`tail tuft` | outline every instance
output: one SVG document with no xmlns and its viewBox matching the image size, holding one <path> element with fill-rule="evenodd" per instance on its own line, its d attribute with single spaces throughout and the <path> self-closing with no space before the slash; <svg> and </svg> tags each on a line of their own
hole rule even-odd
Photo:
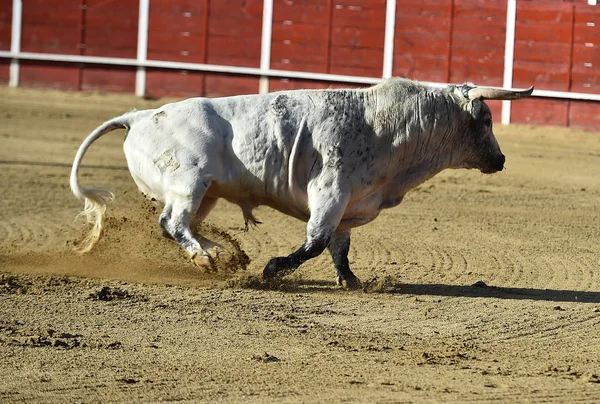
<svg viewBox="0 0 600 404">
<path fill-rule="evenodd" d="M 97 243 L 103 235 L 106 206 L 108 203 L 114 200 L 114 194 L 110 189 L 98 187 L 100 188 L 84 189 L 82 193 L 85 199 L 85 203 L 84 210 L 76 217 L 85 216 L 87 222 L 92 224 L 92 228 L 87 235 L 75 249 L 77 251 L 81 253 L 89 252 Z"/>
<path fill-rule="evenodd" d="M 110 131 L 121 128 L 129 128 L 135 113 L 127 113 L 119 117 L 109 120 L 89 134 L 80 146 L 75 157 L 70 176 L 70 186 L 73 193 L 78 199 L 85 200 L 84 210 L 76 217 L 85 216 L 88 223 L 92 223 L 92 228 L 89 233 L 75 249 L 81 253 L 88 252 L 95 246 L 102 236 L 103 232 L 106 206 L 110 201 L 114 200 L 114 193 L 109 189 L 105 187 L 85 188 L 80 185 L 78 179 L 78 173 L 81 162 L 86 151 L 94 141 Z"/>
</svg>

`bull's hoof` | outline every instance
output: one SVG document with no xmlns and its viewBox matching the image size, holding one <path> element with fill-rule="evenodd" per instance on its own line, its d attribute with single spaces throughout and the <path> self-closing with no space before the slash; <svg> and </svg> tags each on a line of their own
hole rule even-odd
<svg viewBox="0 0 600 404">
<path fill-rule="evenodd" d="M 280 278 L 294 271 L 287 265 L 289 260 L 285 257 L 275 257 L 270 260 L 265 267 L 263 271 L 263 280 L 267 281 Z"/>
<path fill-rule="evenodd" d="M 357 290 L 362 288 L 362 283 L 359 278 L 355 276 L 344 279 L 342 277 L 338 276 L 336 280 L 337 285 L 345 289 L 352 290 Z"/>
<path fill-rule="evenodd" d="M 212 256 L 207 253 L 207 252 L 199 250 L 195 250 L 191 253 L 190 257 L 194 265 L 206 272 L 216 272 L 216 267 L 215 262 Z"/>
</svg>

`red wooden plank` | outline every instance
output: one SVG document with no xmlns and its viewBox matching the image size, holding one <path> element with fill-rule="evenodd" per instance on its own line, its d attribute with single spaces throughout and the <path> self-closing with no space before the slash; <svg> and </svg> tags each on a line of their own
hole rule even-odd
<svg viewBox="0 0 600 404">
<path fill-rule="evenodd" d="M 313 44 L 325 41 L 329 35 L 329 30 L 328 26 L 299 23 L 291 21 L 279 23 L 274 22 L 272 29 L 272 37 L 273 41 L 291 41 L 295 43 Z"/>
<path fill-rule="evenodd" d="M 543 44 L 552 43 L 562 43 L 571 44 L 572 26 L 570 23 L 550 23 L 526 22 L 517 21 L 515 35 L 516 40 L 535 41 Z"/>
<path fill-rule="evenodd" d="M 135 30 L 127 29 L 124 30 L 107 25 L 102 27 L 87 26 L 85 34 L 85 42 L 84 55 L 93 56 L 115 57 L 130 58 L 135 58 L 137 54 L 137 26 Z"/>
<path fill-rule="evenodd" d="M 503 63 L 504 53 L 504 48 L 495 45 L 492 41 L 488 41 L 484 39 L 484 41 L 476 42 L 467 46 L 459 46 L 453 41 L 452 56 L 454 58 L 458 58 L 460 57 L 472 60 L 470 62 L 485 63 Z"/>
<path fill-rule="evenodd" d="M 332 35 L 331 42 L 333 46 L 346 45 L 357 47 L 370 48 L 383 48 L 384 38 L 384 31 L 345 27 L 334 27 L 332 30 Z"/>
<path fill-rule="evenodd" d="M 533 62 L 549 62 L 555 64 L 562 64 L 566 66 L 570 65 L 571 44 L 563 42 L 555 42 L 545 43 L 534 41 L 516 40 L 515 43 L 514 54 L 515 60 Z"/>
<path fill-rule="evenodd" d="M 300 64 L 305 63 L 315 65 L 322 65 L 326 70 L 328 49 L 326 43 L 310 45 L 287 42 L 273 42 L 271 50 L 271 61 L 289 65 Z"/>
<path fill-rule="evenodd" d="M 506 9 L 506 3 L 502 1 L 477 0 L 454 0 L 455 8 L 466 8 L 485 11 L 490 8 L 501 9 Z M 563 1 L 559 0 L 557 1 Z"/>
<path fill-rule="evenodd" d="M 505 26 L 506 22 L 506 4 L 502 2 L 474 1 L 455 0 L 454 15 L 454 25 L 457 27 L 464 27 L 473 24 L 479 24 L 500 25 Z M 485 31 L 481 31 L 481 33 L 485 33 Z"/>
<path fill-rule="evenodd" d="M 574 67 L 571 72 L 571 86 L 570 91 L 577 92 L 599 94 L 600 92 L 600 71 L 585 67 Z"/>
<path fill-rule="evenodd" d="M 23 13 L 21 43 L 21 50 L 27 52 L 79 54 L 81 49 L 82 28 L 81 23 L 83 12 L 80 0 L 76 1 L 63 2 L 58 0 L 30 0 L 23 3 Z"/>
<path fill-rule="evenodd" d="M 172 96 L 186 98 L 204 95 L 204 74 L 199 72 L 177 71 L 172 71 L 148 69 L 146 77 L 146 95 L 154 97 Z"/>
<path fill-rule="evenodd" d="M 395 29 L 396 34 L 401 33 L 435 35 L 445 34 L 450 31 L 451 21 L 449 15 L 437 16 L 420 16 L 410 15 L 406 15 L 398 16 L 396 20 Z"/>
<path fill-rule="evenodd" d="M 397 0 L 397 9 L 401 8 L 403 9 L 409 7 L 427 7 L 431 6 L 432 7 L 451 6 L 447 0 L 428 0 L 426 3 L 421 0 Z"/>
<path fill-rule="evenodd" d="M 209 37 L 207 45 L 207 63 L 214 64 L 219 64 L 235 66 L 241 66 L 258 67 L 260 64 L 260 37 L 235 38 Z"/>
<path fill-rule="evenodd" d="M 80 25 L 83 11 L 81 5 L 81 1 L 53 2 L 23 1 L 22 16 L 22 26 L 24 27 L 29 24 L 38 24 L 52 26 L 71 26 Z"/>
<path fill-rule="evenodd" d="M 221 0 L 211 0 L 209 6 L 211 15 L 215 14 L 230 15 L 228 16 L 237 15 L 250 16 L 255 19 L 262 19 L 263 9 L 263 0 L 229 0 L 225 1 Z"/>
<path fill-rule="evenodd" d="M 340 9 L 345 8 L 354 10 L 359 11 L 368 10 L 374 8 L 380 8 L 386 6 L 386 0 L 334 0 L 334 5 L 336 9 Z"/>
<path fill-rule="evenodd" d="M 256 37 L 260 39 L 262 32 L 262 27 L 261 18 L 248 16 L 239 14 L 220 15 L 211 13 L 209 19 L 209 35 L 212 36 L 239 37 Z"/>
<path fill-rule="evenodd" d="M 149 17 L 149 32 L 164 33 L 181 32 L 200 33 L 204 33 L 205 29 L 205 11 L 202 10 L 192 13 L 188 11 L 151 11 Z"/>
<path fill-rule="evenodd" d="M 273 0 L 274 8 L 288 6 L 308 7 L 309 6 L 328 7 L 330 3 L 330 0 Z"/>
<path fill-rule="evenodd" d="M 243 94 L 257 94 L 259 87 L 259 78 L 250 76 L 231 75 L 221 74 L 211 74 L 206 76 L 206 96 L 210 97 L 238 95 Z"/>
<path fill-rule="evenodd" d="M 450 65 L 450 82 L 454 83 L 471 82 L 479 85 L 498 86 L 502 86 L 503 80 L 504 65 L 502 59 L 499 60 L 495 59 L 486 61 L 480 60 L 475 61 L 470 58 L 457 56 L 452 58 Z"/>
<path fill-rule="evenodd" d="M 449 63 L 447 57 L 438 55 L 433 53 L 429 55 L 425 54 L 417 54 L 409 52 L 407 53 L 395 53 L 394 57 L 393 76 L 405 77 L 413 79 L 439 82 L 443 82 L 447 81 Z"/>
<path fill-rule="evenodd" d="M 11 42 L 12 16 L 12 1 L 1 1 L 0 4 L 0 50 L 10 50 Z"/>
<path fill-rule="evenodd" d="M 600 26 L 600 8 L 597 6 L 591 6 L 583 2 L 578 2 L 574 4 L 575 8 L 574 13 L 574 20 L 575 24 L 581 24 L 594 23 L 596 27 Z"/>
<path fill-rule="evenodd" d="M 80 26 L 53 26 L 25 24 L 22 29 L 22 37 L 21 50 L 25 52 L 58 53 L 56 54 L 80 54 L 81 46 L 81 30 Z"/>
<path fill-rule="evenodd" d="M 149 32 L 148 37 L 148 59 L 174 61 L 194 63 L 204 63 L 205 43 L 204 37 L 198 34 L 188 36 L 185 32 L 162 33 L 156 32 Z"/>
<path fill-rule="evenodd" d="M 504 25 L 487 25 L 483 23 L 476 22 L 466 26 L 454 26 L 452 34 L 453 42 L 458 48 L 469 48 L 476 44 L 483 44 L 504 47 L 505 41 L 505 34 L 506 30 Z"/>
<path fill-rule="evenodd" d="M 577 24 L 574 28 L 574 33 L 573 42 L 576 44 L 583 44 L 590 43 L 596 46 L 600 46 L 600 25 L 598 25 L 598 28 L 594 27 L 578 27 Z"/>
<path fill-rule="evenodd" d="M 339 46 L 331 48 L 331 58 L 330 62 L 332 70 L 334 66 L 341 67 L 347 67 L 356 66 L 357 68 L 370 69 L 375 69 L 377 72 L 376 77 L 381 77 L 383 65 L 383 49 L 354 48 L 352 47 Z"/>
<path fill-rule="evenodd" d="M 531 85 L 535 85 L 537 89 L 564 91 L 569 91 L 570 74 L 568 65 L 562 64 L 541 63 L 519 61 L 515 60 L 513 74 L 513 82 L 516 87 L 528 87 Z"/>
<path fill-rule="evenodd" d="M 449 18 L 452 12 L 452 2 L 445 0 L 428 0 L 426 3 L 421 0 L 397 0 L 396 11 L 396 18 L 404 17 L 407 18 L 408 16 L 417 17 L 426 17 Z"/>
<path fill-rule="evenodd" d="M 525 23 L 540 24 L 548 25 L 549 24 L 561 24 L 571 25 L 573 18 L 573 4 L 563 3 L 550 4 L 546 2 L 542 8 L 540 4 L 535 2 L 519 1 L 517 4 L 517 21 Z"/>
<path fill-rule="evenodd" d="M 81 90 L 86 91 L 101 91 L 123 93 L 131 93 L 135 91 L 135 77 L 136 75 L 135 68 L 91 65 L 86 65 L 81 74 Z"/>
<path fill-rule="evenodd" d="M 575 43 L 573 47 L 573 65 L 583 65 L 591 63 L 592 65 L 597 67 L 600 66 L 600 41 L 597 43 L 590 42 L 582 43 Z"/>
<path fill-rule="evenodd" d="M 273 13 L 273 23 L 281 23 L 285 21 L 292 21 L 296 23 L 301 23 L 317 25 L 329 25 L 329 5 L 327 0 L 322 5 L 308 4 L 297 3 L 289 1 L 282 1 L 280 2 L 274 2 Z"/>
<path fill-rule="evenodd" d="M 0 83 L 7 84 L 9 80 L 9 72 L 10 60 L 8 59 L 0 59 Z"/>
<path fill-rule="evenodd" d="M 62 63 L 36 62 L 24 60 L 20 62 L 20 73 L 19 75 L 20 85 L 24 87 L 43 88 L 47 88 L 74 91 L 79 89 L 80 69 L 77 65 Z"/>
<path fill-rule="evenodd" d="M 86 0 L 86 13 L 85 18 L 87 26 L 99 26 L 120 27 L 122 30 L 127 28 L 132 29 L 137 33 L 139 6 L 139 0 Z M 114 17 L 118 14 L 118 18 Z"/>
<path fill-rule="evenodd" d="M 569 126 L 579 128 L 600 132 L 600 102 L 584 101 L 577 101 L 570 101 L 569 116 Z"/>
<path fill-rule="evenodd" d="M 394 53 L 402 54 L 403 53 L 420 54 L 435 55 L 447 55 L 450 45 L 448 36 L 440 35 L 432 37 L 418 34 L 406 34 L 402 33 L 395 36 L 394 45 Z"/>
<path fill-rule="evenodd" d="M 515 123 L 528 124 L 544 125 L 567 126 L 568 120 L 568 100 L 543 99 L 537 98 L 530 98 L 518 102 L 518 108 L 516 103 L 512 103 L 511 116 L 511 122 Z"/>
<path fill-rule="evenodd" d="M 332 20 L 332 26 L 338 26 L 359 27 L 364 28 L 385 30 L 386 11 L 385 4 L 378 8 L 371 8 L 367 9 L 346 7 L 340 8 L 337 4 L 333 11 Z"/>
<path fill-rule="evenodd" d="M 189 13 L 192 15 L 205 12 L 206 1 L 202 0 L 179 0 L 175 1 L 171 0 L 152 0 L 150 3 L 150 16 L 156 13 L 161 14 L 180 15 L 184 13 Z"/>
</svg>

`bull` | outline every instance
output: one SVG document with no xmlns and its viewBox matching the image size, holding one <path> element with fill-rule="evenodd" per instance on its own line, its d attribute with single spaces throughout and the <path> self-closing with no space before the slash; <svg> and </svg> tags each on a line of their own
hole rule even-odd
<svg viewBox="0 0 600 404">
<path fill-rule="evenodd" d="M 505 158 L 493 133 L 491 112 L 484 100 L 516 100 L 531 96 L 533 88 L 517 91 L 463 84 L 437 87 L 405 79 L 390 79 L 372 87 L 360 89 L 300 90 L 217 98 L 193 98 L 165 105 L 156 109 L 129 112 L 106 122 L 92 132 L 79 147 L 71 170 L 70 187 L 76 197 L 85 201 L 83 213 L 93 227 L 81 246 L 81 251 L 89 251 L 102 237 L 106 206 L 115 196 L 107 187 L 85 188 L 78 182 L 78 171 L 86 151 L 96 139 L 118 128 L 127 129 L 124 151 L 131 176 L 142 193 L 165 204 L 159 222 L 164 234 L 173 238 L 198 266 L 211 267 L 221 250 L 219 245 L 195 236 L 189 227 L 192 216 L 203 221 L 220 197 L 241 207 L 246 226 L 258 223 L 252 212 L 256 206 L 265 205 L 307 222 L 305 242 L 290 255 L 271 258 L 263 269 L 263 279 L 270 279 L 288 274 L 305 262 L 328 249 L 333 259 L 338 284 L 348 288 L 359 287 L 360 282 L 350 269 L 348 258 L 352 228 L 370 223 L 385 209 L 398 206 L 407 192 L 447 168 L 477 169 L 487 174 L 503 171 Z"/>
</svg>

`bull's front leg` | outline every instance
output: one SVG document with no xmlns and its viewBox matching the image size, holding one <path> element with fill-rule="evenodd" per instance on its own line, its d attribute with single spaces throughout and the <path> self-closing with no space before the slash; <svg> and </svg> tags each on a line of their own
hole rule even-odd
<svg viewBox="0 0 600 404">
<path fill-rule="evenodd" d="M 274 257 L 268 262 L 263 271 L 263 279 L 266 280 L 287 275 L 299 267 L 304 262 L 321 254 L 328 246 L 342 218 L 349 199 L 349 193 L 344 191 L 337 183 L 329 181 L 326 186 L 316 183 L 310 186 L 308 192 L 309 205 L 311 209 L 310 217 L 307 226 L 307 236 L 304 244 L 290 255 L 283 257 Z"/>
<path fill-rule="evenodd" d="M 350 230 L 338 230 L 334 233 L 328 246 L 328 248 L 333 260 L 336 272 L 337 284 L 345 288 L 352 289 L 356 289 L 361 287 L 361 282 L 353 273 L 350 268 L 348 257 L 351 235 Z"/>
</svg>

